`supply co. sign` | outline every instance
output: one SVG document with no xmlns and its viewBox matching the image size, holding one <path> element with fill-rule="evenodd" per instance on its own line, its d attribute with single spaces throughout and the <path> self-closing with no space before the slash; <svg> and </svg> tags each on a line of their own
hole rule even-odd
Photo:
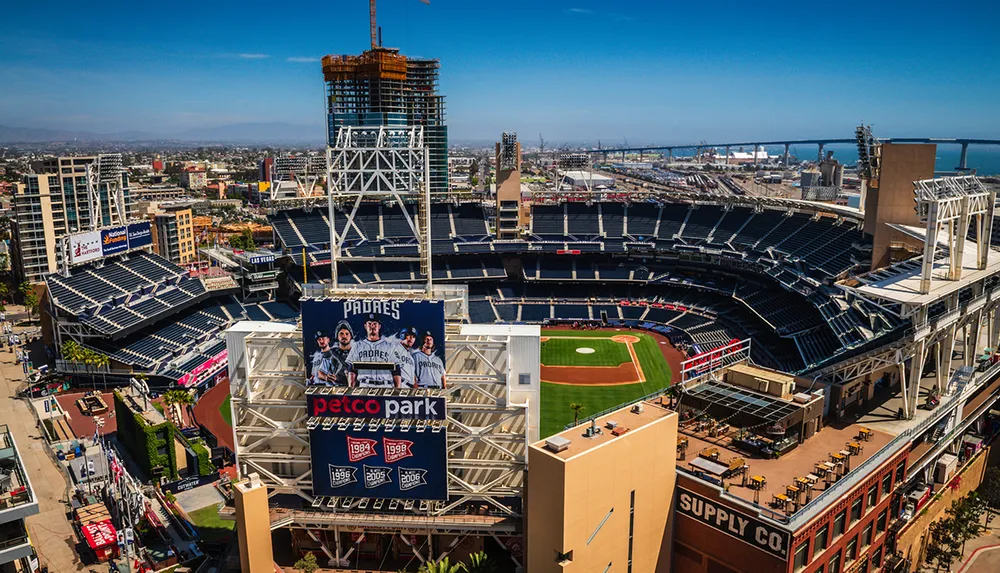
<svg viewBox="0 0 1000 573">
<path fill-rule="evenodd" d="M 709 500 L 682 488 L 678 488 L 679 501 L 677 510 L 682 514 L 776 556 L 783 559 L 788 559 L 788 547 L 790 543 L 790 533 L 786 531 L 767 524 L 753 517 L 739 513 L 730 508 Z"/>
</svg>

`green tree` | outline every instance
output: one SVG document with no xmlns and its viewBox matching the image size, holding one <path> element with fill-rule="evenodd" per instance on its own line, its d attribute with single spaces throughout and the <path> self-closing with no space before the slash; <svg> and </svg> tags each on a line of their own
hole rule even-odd
<svg viewBox="0 0 1000 573">
<path fill-rule="evenodd" d="M 294 568 L 298 569 L 304 573 L 314 573 L 319 567 L 316 557 L 312 552 L 308 552 L 301 558 L 294 563 Z"/>
<path fill-rule="evenodd" d="M 5 306 L 6 298 L 10 293 L 8 285 L 4 282 L 0 282 L 0 310 L 5 310 Z"/>
<path fill-rule="evenodd" d="M 256 248 L 252 233 L 248 228 L 242 231 L 240 235 L 232 236 L 228 239 L 230 244 L 234 249 L 252 250 Z"/>
<path fill-rule="evenodd" d="M 19 290 L 22 294 L 24 302 L 24 305 L 27 309 L 29 313 L 29 318 L 34 314 L 38 307 L 38 299 L 37 295 L 32 287 L 29 283 L 25 282 L 19 286 Z"/>
<path fill-rule="evenodd" d="M 994 467 L 988 467 L 985 472 L 983 481 L 979 488 L 979 498 L 995 511 L 1000 511 L 1000 468 Z"/>
<path fill-rule="evenodd" d="M 944 568 L 949 569 L 953 562 L 961 556 L 962 541 L 958 533 L 958 527 L 953 518 L 946 518 L 931 523 L 928 530 L 930 535 L 930 542 L 927 547 L 926 558 L 928 562 L 934 561 L 937 570 Z"/>
<path fill-rule="evenodd" d="M 465 566 L 467 573 L 496 573 L 497 569 L 496 563 L 492 561 L 485 552 L 480 551 L 470 555 L 468 562 Z"/>
<path fill-rule="evenodd" d="M 962 544 L 962 552 L 964 552 L 966 542 L 979 536 L 981 528 L 980 520 L 987 508 L 986 503 L 977 496 L 976 492 L 970 492 L 969 494 L 953 502 L 947 513 L 952 516 L 955 523 L 955 532 Z"/>
<path fill-rule="evenodd" d="M 584 409 L 584 405 L 579 403 L 571 403 L 568 407 L 574 412 L 574 424 L 578 423 L 580 412 Z"/>
<path fill-rule="evenodd" d="M 451 564 L 448 557 L 445 557 L 439 561 L 429 560 L 423 563 L 419 569 L 419 573 L 461 573 L 467 570 L 464 564 L 460 563 Z"/>
</svg>

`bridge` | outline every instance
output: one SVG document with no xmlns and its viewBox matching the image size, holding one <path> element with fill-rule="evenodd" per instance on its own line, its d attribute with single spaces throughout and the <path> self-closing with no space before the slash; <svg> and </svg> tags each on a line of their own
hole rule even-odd
<svg viewBox="0 0 1000 573">
<path fill-rule="evenodd" d="M 831 144 L 856 144 L 857 140 L 853 138 L 831 138 L 827 139 L 810 139 L 745 142 L 710 144 L 703 143 L 688 145 L 669 145 L 661 146 L 657 145 L 590 149 L 586 153 L 597 153 L 602 154 L 606 157 L 610 154 L 622 153 L 623 158 L 626 153 L 638 153 L 660 151 L 666 151 L 672 160 L 674 150 L 692 149 L 699 152 L 703 149 L 714 148 L 725 148 L 727 157 L 732 147 L 750 147 L 755 150 L 761 146 L 784 146 L 784 162 L 787 167 L 790 147 L 794 145 L 818 145 L 817 161 L 822 160 L 824 146 Z M 990 139 L 948 138 L 888 138 L 879 140 L 883 142 L 900 143 L 933 143 L 939 145 L 961 145 L 960 163 L 955 169 L 961 171 L 968 171 L 967 160 L 968 149 L 970 145 L 1000 145 L 1000 140 Z"/>
</svg>

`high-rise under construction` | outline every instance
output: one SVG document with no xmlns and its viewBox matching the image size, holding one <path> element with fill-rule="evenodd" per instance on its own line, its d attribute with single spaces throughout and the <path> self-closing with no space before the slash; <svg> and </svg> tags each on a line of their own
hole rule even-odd
<svg viewBox="0 0 1000 573">
<path fill-rule="evenodd" d="M 439 60 L 409 58 L 400 54 L 398 49 L 376 46 L 358 56 L 340 55 L 323 57 L 322 64 L 326 87 L 328 134 L 328 144 L 334 147 L 340 128 L 350 126 L 422 126 L 424 130 L 424 141 L 429 149 L 430 189 L 432 193 L 446 193 L 448 189 L 448 143 L 444 107 L 444 97 L 438 94 Z"/>
</svg>

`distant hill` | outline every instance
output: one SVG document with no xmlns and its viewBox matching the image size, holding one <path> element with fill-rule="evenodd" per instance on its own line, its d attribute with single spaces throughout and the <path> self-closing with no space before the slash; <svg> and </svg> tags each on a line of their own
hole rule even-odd
<svg viewBox="0 0 1000 573">
<path fill-rule="evenodd" d="M 107 134 L 102 134 L 84 131 L 62 130 L 35 128 L 14 127 L 0 125 L 0 143 L 6 144 L 15 143 L 41 143 L 74 141 L 97 142 L 152 140 L 161 138 L 153 134 L 135 131 Z"/>
<path fill-rule="evenodd" d="M 192 129 L 172 134 L 158 134 L 140 131 L 129 131 L 105 134 L 85 131 L 16 127 L 0 125 L 0 144 L 35 143 L 88 142 L 161 141 L 165 140 L 189 142 L 236 143 L 321 143 L 325 141 L 324 128 L 320 125 L 296 125 L 279 122 L 267 122 L 263 123 L 248 123 Z"/>
<path fill-rule="evenodd" d="M 320 125 L 297 125 L 279 122 L 266 122 L 264 123 L 247 123 L 205 128 L 198 128 L 184 131 L 173 135 L 173 138 L 185 141 L 266 143 L 270 142 L 323 142 L 325 138 L 324 128 Z"/>
</svg>

